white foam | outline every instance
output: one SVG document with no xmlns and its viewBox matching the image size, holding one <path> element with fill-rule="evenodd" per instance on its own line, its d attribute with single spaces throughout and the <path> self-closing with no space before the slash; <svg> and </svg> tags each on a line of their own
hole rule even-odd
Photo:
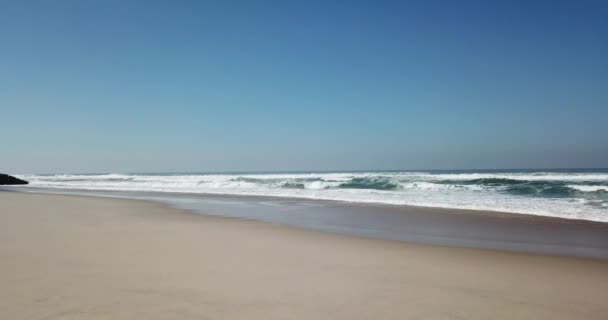
<svg viewBox="0 0 608 320">
<path fill-rule="evenodd" d="M 570 188 L 585 192 L 594 192 L 602 190 L 603 191 L 607 191 L 608 193 L 608 186 L 602 186 L 584 185 L 566 185 Z"/>
<path fill-rule="evenodd" d="M 357 172 L 351 173 L 262 174 L 193 174 L 171 175 L 119 174 L 80 175 L 65 174 L 57 175 L 19 175 L 20 178 L 30 181 L 30 187 L 66 189 L 173 192 L 290 197 L 372 203 L 500 211 L 602 221 L 608 222 L 608 211 L 606 205 L 601 199 L 594 207 L 583 199 L 526 197 L 500 192 L 501 188 L 468 183 L 450 183 L 445 181 L 454 180 L 469 180 L 489 178 L 542 181 L 563 181 L 570 182 L 569 187 L 585 192 L 608 190 L 607 186 L 587 185 L 580 181 L 608 181 L 608 173 L 551 173 L 547 172 L 529 173 L 443 173 L 413 172 Z M 342 189 L 336 188 L 341 184 L 352 180 L 354 178 L 363 178 L 386 181 L 400 186 L 394 190 L 354 189 Z M 284 188 L 285 183 L 302 184 L 305 188 Z"/>
<path fill-rule="evenodd" d="M 493 178 L 494 179 L 504 179 L 538 181 L 608 181 L 608 174 L 600 173 L 561 173 L 539 172 L 534 174 L 526 173 L 502 173 L 498 174 L 476 173 L 465 173 L 443 174 L 422 174 L 416 177 L 421 179 L 440 180 L 464 180 L 487 179 Z"/>
</svg>

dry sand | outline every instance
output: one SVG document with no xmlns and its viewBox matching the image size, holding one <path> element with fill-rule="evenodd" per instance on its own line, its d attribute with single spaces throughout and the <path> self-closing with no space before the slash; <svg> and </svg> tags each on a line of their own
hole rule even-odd
<svg viewBox="0 0 608 320">
<path fill-rule="evenodd" d="M 84 197 L 0 192 L 0 319 L 353 319 L 608 319 L 608 261 L 508 253 L 485 250 L 435 247 L 320 233 L 255 222 L 199 216 L 148 202 Z"/>
</svg>

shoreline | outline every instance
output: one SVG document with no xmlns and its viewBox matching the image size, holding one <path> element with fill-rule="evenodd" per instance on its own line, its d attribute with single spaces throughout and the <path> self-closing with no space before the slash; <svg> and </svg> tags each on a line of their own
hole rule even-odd
<svg viewBox="0 0 608 320">
<path fill-rule="evenodd" d="M 350 205 L 375 208 L 390 207 L 407 211 L 412 210 L 419 210 L 442 211 L 446 214 L 479 215 L 484 216 L 498 217 L 510 219 L 535 220 L 556 223 L 566 223 L 608 226 L 608 221 L 589 220 L 585 219 L 516 212 L 503 211 L 484 209 L 475 209 L 440 207 L 411 205 L 407 204 L 396 204 L 376 202 L 361 202 L 341 200 L 286 196 L 260 195 L 236 194 L 208 193 L 175 192 L 147 191 L 119 190 L 84 189 L 32 187 L 12 186 L 7 188 L 6 186 L 0 186 L 0 192 L 5 191 L 10 191 L 41 194 L 50 194 L 114 198 L 137 199 L 123 196 L 120 194 L 154 194 L 160 196 L 191 197 L 199 197 L 255 199 L 262 200 L 293 201 L 302 201 L 319 202 L 321 203 Z M 102 194 L 114 194 L 107 196 Z"/>
<path fill-rule="evenodd" d="M 608 290 L 608 261 L 582 258 L 549 256 L 478 249 L 431 246 L 357 237 L 293 228 L 266 223 L 193 214 L 156 203 L 136 200 L 3 192 L 0 196 L 0 283 L 0 313 L 11 319 L 54 318 L 105 319 L 191 319 L 368 319 L 373 316 L 389 319 L 415 318 L 432 319 L 464 318 L 471 319 L 603 319 L 608 310 L 603 297 Z"/>
<path fill-rule="evenodd" d="M 72 193 L 54 192 L 49 193 L 23 192 L 27 194 L 48 194 L 82 196 L 105 199 L 130 199 L 150 201 L 174 208 L 185 210 L 198 215 L 252 220 L 308 230 L 417 244 L 464 248 L 474 248 L 547 255 L 584 257 L 608 259 L 608 224 L 599 222 L 542 217 L 529 218 L 525 215 L 466 210 L 455 210 L 408 206 L 391 206 L 347 203 L 336 201 L 327 201 L 241 196 L 232 197 L 223 195 L 219 196 L 155 193 L 90 192 Z"/>
<path fill-rule="evenodd" d="M 100 199 L 107 199 L 113 201 L 137 202 L 154 205 L 168 211 L 175 211 L 174 214 L 185 215 L 207 219 L 216 219 L 228 221 L 243 222 L 249 224 L 258 224 L 300 231 L 344 237 L 360 238 L 373 241 L 384 241 L 392 243 L 427 247 L 425 246 L 450 249 L 479 250 L 499 253 L 554 257 L 561 257 L 581 259 L 604 260 L 608 261 L 608 258 L 602 258 L 579 256 L 568 256 L 538 253 L 533 252 L 515 251 L 485 248 L 452 246 L 448 245 L 424 244 L 359 235 L 346 234 L 335 232 L 318 230 L 309 228 L 270 222 L 262 220 L 233 217 L 198 212 L 194 210 L 175 207 L 159 200 L 118 197 L 78 194 L 47 193 L 41 192 L 31 192 L 31 194 L 65 197 Z M 594 221 L 542 216 L 495 211 L 426 207 L 419 206 L 366 203 L 354 203 L 366 207 L 377 208 L 388 207 L 411 210 L 422 210 L 439 211 L 441 215 L 460 216 L 474 216 L 504 219 L 512 219 L 532 223 L 552 223 L 562 225 L 566 224 L 595 228 L 599 228 L 608 232 L 608 223 Z M 234 196 L 240 198 L 257 198 L 261 199 L 272 198 L 279 200 L 286 200 L 282 197 L 250 196 Z M 345 204 L 342 200 L 322 200 L 318 201 L 336 204 Z M 316 200 L 293 198 L 287 200 L 308 200 L 316 202 Z M 193 194 L 204 196 L 216 196 L 212 194 Z M 216 195 L 222 197 L 232 198 L 232 195 Z M 14 191 L 20 193 L 29 193 L 20 191 Z M 0 194 L 5 190 L 0 189 Z"/>
</svg>

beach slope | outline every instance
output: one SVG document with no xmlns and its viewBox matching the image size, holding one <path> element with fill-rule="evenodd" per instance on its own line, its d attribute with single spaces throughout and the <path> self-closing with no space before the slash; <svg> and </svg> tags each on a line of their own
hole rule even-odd
<svg viewBox="0 0 608 320">
<path fill-rule="evenodd" d="M 499 252 L 486 250 L 424 246 L 307 231 L 262 223 L 194 215 L 149 202 L 70 196 L 0 192 L 0 318 L 6 319 L 381 319 L 605 319 L 608 314 L 608 261 Z"/>
</svg>

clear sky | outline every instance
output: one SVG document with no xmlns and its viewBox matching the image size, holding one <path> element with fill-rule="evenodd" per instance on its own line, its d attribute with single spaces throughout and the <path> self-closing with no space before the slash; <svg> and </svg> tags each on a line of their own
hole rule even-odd
<svg viewBox="0 0 608 320">
<path fill-rule="evenodd" d="M 400 169 L 608 167 L 608 1 L 421 1 L 417 2 L 299 1 L 21 1 L 0 1 L 0 171 L 17 173 L 94 172 Z"/>
</svg>

